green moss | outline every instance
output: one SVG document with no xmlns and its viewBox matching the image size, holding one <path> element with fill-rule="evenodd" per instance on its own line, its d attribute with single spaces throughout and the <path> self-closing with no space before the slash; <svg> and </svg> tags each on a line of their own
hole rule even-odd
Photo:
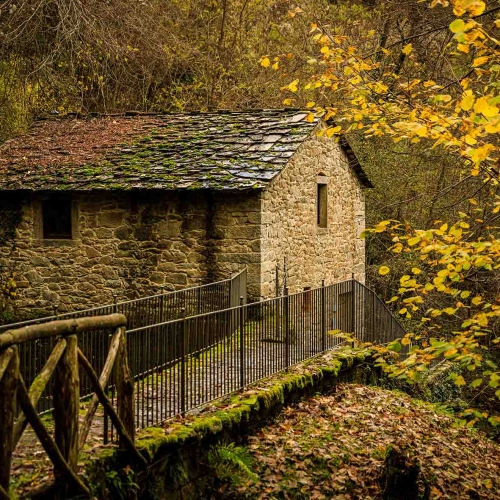
<svg viewBox="0 0 500 500">
<path fill-rule="evenodd" d="M 366 350 L 361 356 L 338 353 L 329 359 L 318 358 L 294 368 L 295 372 L 285 372 L 274 376 L 245 391 L 230 395 L 214 403 L 215 410 L 209 413 L 194 416 L 189 414 L 181 421 L 167 422 L 167 428 L 159 427 L 151 427 L 140 431 L 136 440 L 136 446 L 151 464 L 166 459 L 170 467 L 174 467 L 181 458 L 181 451 L 187 446 L 195 445 L 204 453 L 209 445 L 221 440 L 226 435 L 240 436 L 251 428 L 263 426 L 269 416 L 280 411 L 287 400 L 293 400 L 319 391 L 324 378 L 335 379 L 342 369 L 347 369 L 367 358 L 371 354 Z M 91 476 L 100 477 L 96 472 L 97 461 L 103 461 L 102 468 L 110 466 L 113 462 L 116 451 L 114 447 L 100 449 L 95 458 L 86 462 L 94 472 Z"/>
</svg>

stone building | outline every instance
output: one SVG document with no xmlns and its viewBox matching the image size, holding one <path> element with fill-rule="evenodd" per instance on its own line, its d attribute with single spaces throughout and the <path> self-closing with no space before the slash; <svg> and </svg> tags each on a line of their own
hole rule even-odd
<svg viewBox="0 0 500 500">
<path fill-rule="evenodd" d="M 293 110 L 263 110 L 259 111 L 175 114 L 128 114 L 84 117 L 74 115 L 37 121 L 29 133 L 0 145 L 0 270 L 4 280 L 14 272 L 17 285 L 15 303 L 18 308 L 47 308 L 56 300 L 63 311 L 109 303 L 115 290 L 123 300 L 224 278 L 248 265 L 250 297 L 254 299 L 272 296 L 275 291 L 275 267 L 287 259 L 287 281 L 292 292 L 319 285 L 323 277 L 327 283 L 351 277 L 352 271 L 361 282 L 364 278 L 364 242 L 358 237 L 364 226 L 364 188 L 372 187 L 347 142 L 318 137 L 318 122 L 306 122 L 304 112 Z"/>
</svg>

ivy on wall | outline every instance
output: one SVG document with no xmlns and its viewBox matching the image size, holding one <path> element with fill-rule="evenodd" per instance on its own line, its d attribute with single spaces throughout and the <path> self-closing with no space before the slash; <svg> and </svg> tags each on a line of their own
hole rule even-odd
<svg viewBox="0 0 500 500">
<path fill-rule="evenodd" d="M 15 248 L 15 241 L 16 229 L 22 219 L 22 201 L 19 197 L 5 196 L 0 200 L 0 247 L 11 248 Z M 8 319 L 13 299 L 16 297 L 16 290 L 15 271 L 11 267 L 9 260 L 4 261 L 0 260 L 0 321 Z"/>
<path fill-rule="evenodd" d="M 15 237 L 15 232 L 17 227 L 21 221 L 22 217 L 22 201 L 13 197 L 8 196 L 0 200 L 0 246 L 5 246 L 12 241 L 13 244 Z"/>
</svg>

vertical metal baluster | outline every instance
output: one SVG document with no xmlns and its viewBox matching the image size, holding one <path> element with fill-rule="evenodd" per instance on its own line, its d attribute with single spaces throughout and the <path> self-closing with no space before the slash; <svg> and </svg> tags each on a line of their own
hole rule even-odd
<svg viewBox="0 0 500 500">
<path fill-rule="evenodd" d="M 242 390 L 245 386 L 245 349 L 244 328 L 244 315 L 243 300 L 243 296 L 240 296 L 240 386 Z"/>
<path fill-rule="evenodd" d="M 185 316 L 185 309 L 184 306 L 181 310 L 182 320 L 180 323 L 181 329 L 180 347 L 181 355 L 181 377 L 180 384 L 181 382 L 180 391 L 181 415 L 185 417 L 186 409 L 186 365 L 185 367 L 186 359 L 186 340 L 187 328 Z"/>
<path fill-rule="evenodd" d="M 289 297 L 288 288 L 285 288 L 284 293 L 284 305 L 285 327 L 285 368 L 287 371 L 290 363 L 290 320 L 289 313 L 290 315 L 289 306 Z"/>
</svg>

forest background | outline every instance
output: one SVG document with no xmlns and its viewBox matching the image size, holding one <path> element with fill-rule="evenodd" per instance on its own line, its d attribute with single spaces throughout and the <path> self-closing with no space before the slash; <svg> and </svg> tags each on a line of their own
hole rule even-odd
<svg viewBox="0 0 500 500">
<path fill-rule="evenodd" d="M 393 352 L 412 341 L 415 351 L 403 364 L 379 360 L 396 377 L 417 383 L 435 358 L 446 358 L 460 367 L 451 376 L 457 387 L 467 386 L 472 392 L 469 400 L 482 399 L 483 406 L 494 409 L 500 378 L 496 351 L 500 306 L 498 208 L 498 135 L 500 131 L 498 81 L 500 71 L 498 1 L 460 0 L 407 1 L 279 0 L 5 0 L 0 3 L 0 142 L 26 129 L 35 116 L 73 112 L 102 113 L 133 109 L 145 111 L 187 111 L 281 107 L 285 105 L 306 108 L 328 119 L 323 132 L 331 137 L 345 132 L 376 189 L 367 192 L 367 252 L 367 282 L 386 300 L 411 333 L 409 338 L 390 347 Z M 14 283 L 3 284 L 4 303 L 14 289 Z M 469 422 L 481 417 L 471 410 Z"/>
</svg>

